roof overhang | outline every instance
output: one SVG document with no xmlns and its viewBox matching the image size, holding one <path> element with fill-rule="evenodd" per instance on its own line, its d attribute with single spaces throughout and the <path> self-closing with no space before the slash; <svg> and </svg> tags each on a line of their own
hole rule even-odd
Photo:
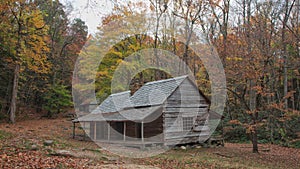
<svg viewBox="0 0 300 169">
<path fill-rule="evenodd" d="M 73 120 L 73 122 L 87 122 L 106 121 L 133 121 L 137 122 L 138 121 L 142 122 L 143 121 L 147 118 L 149 117 L 155 112 L 161 108 L 162 108 L 162 105 L 158 105 L 156 106 L 152 106 L 136 108 L 132 108 L 123 110 L 117 112 L 103 113 L 92 113 L 85 116 L 83 116 L 77 119 Z"/>
</svg>

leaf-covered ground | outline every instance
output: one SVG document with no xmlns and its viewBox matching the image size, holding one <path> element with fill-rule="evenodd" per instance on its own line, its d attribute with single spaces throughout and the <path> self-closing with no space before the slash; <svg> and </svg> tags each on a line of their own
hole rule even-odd
<svg viewBox="0 0 300 169">
<path fill-rule="evenodd" d="M 255 154 L 251 153 L 251 144 L 233 144 L 227 143 L 225 147 L 192 149 L 182 150 L 171 150 L 165 153 L 155 157 L 140 159 L 134 159 L 119 157 L 112 154 L 98 147 L 92 142 L 81 141 L 72 139 L 72 124 L 68 119 L 60 118 L 61 119 L 50 120 L 46 119 L 26 121 L 15 124 L 0 124 L 0 168 L 127 168 L 131 169 L 140 168 L 165 168 L 169 169 L 176 168 L 271 168 L 282 168 L 286 169 L 291 168 L 300 169 L 300 149 L 287 148 L 274 145 L 260 145 L 260 154 Z M 45 140 L 54 140 L 53 144 L 49 146 L 43 144 Z M 56 153 L 61 149 L 68 154 Z"/>
</svg>

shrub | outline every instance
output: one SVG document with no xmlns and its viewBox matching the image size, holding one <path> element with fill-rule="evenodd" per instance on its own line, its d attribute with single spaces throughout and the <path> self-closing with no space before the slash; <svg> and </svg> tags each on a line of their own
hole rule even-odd
<svg viewBox="0 0 300 169">
<path fill-rule="evenodd" d="M 225 137 L 224 139 L 228 142 L 237 143 L 241 143 L 248 142 L 249 140 L 249 139 L 246 133 L 246 129 L 241 126 L 235 126 L 237 127 L 232 128 L 234 127 L 227 127 L 224 131 L 224 137 Z"/>
</svg>

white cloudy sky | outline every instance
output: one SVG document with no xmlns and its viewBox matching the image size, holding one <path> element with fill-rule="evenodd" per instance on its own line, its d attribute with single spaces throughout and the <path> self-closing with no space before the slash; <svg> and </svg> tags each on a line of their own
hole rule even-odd
<svg viewBox="0 0 300 169">
<path fill-rule="evenodd" d="M 64 4 L 70 3 L 72 5 L 74 9 L 70 16 L 73 18 L 80 18 L 84 21 L 85 21 L 89 29 L 89 33 L 94 33 L 97 31 L 97 27 L 101 22 L 101 17 L 102 17 L 106 14 L 110 13 L 111 9 L 112 9 L 112 5 L 109 0 L 64 0 L 60 1 Z"/>
</svg>

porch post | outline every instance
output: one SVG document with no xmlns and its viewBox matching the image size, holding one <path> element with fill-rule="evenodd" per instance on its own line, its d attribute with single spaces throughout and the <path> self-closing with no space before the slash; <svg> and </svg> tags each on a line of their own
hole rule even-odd
<svg viewBox="0 0 300 169">
<path fill-rule="evenodd" d="M 108 128 L 108 142 L 110 139 L 110 122 L 107 122 Z"/>
<path fill-rule="evenodd" d="M 123 131 L 124 129 L 123 134 L 123 141 L 126 141 L 126 121 L 124 121 L 124 124 Z"/>
<path fill-rule="evenodd" d="M 85 127 L 86 123 L 84 121 L 83 123 L 83 139 L 85 142 L 86 132 L 86 125 Z"/>
<path fill-rule="evenodd" d="M 73 123 L 73 139 L 75 139 L 75 129 L 76 125 L 74 121 Z"/>
<path fill-rule="evenodd" d="M 97 123 L 95 121 L 94 123 L 94 140 L 96 140 L 96 129 L 97 125 L 96 127 Z"/>
<path fill-rule="evenodd" d="M 144 122 L 142 120 L 141 125 L 141 137 L 143 143 L 144 141 Z"/>
</svg>

